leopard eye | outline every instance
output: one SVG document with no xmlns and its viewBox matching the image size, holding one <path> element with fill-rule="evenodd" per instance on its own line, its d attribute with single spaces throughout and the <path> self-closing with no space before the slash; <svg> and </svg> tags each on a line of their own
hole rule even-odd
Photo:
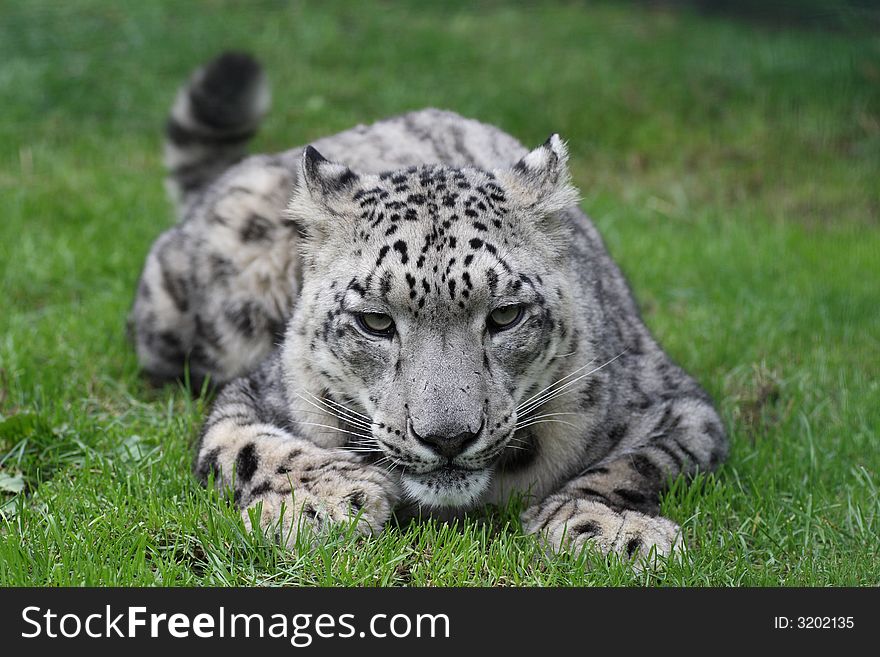
<svg viewBox="0 0 880 657">
<path fill-rule="evenodd" d="M 498 308 L 491 313 L 488 318 L 488 323 L 490 330 L 497 331 L 505 330 L 513 327 L 519 322 L 523 314 L 523 307 L 520 305 L 509 305 Z"/>
<path fill-rule="evenodd" d="M 392 319 L 389 315 L 381 313 L 372 313 L 368 312 L 358 314 L 357 318 L 360 325 L 366 332 L 374 335 L 387 337 L 394 333 L 394 323 Z"/>
</svg>

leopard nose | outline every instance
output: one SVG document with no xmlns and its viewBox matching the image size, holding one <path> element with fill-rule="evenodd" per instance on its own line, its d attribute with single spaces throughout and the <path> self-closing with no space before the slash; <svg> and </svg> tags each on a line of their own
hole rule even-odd
<svg viewBox="0 0 880 657">
<path fill-rule="evenodd" d="M 453 436 L 431 435 L 421 436 L 414 432 L 415 438 L 438 454 L 448 459 L 452 459 L 459 455 L 477 439 L 478 433 L 466 431 Z"/>
</svg>

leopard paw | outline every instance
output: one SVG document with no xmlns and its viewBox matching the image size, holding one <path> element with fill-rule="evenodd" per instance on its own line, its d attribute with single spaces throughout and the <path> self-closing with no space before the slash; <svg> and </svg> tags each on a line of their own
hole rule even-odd
<svg viewBox="0 0 880 657">
<path fill-rule="evenodd" d="M 306 484 L 300 482 L 277 485 L 264 491 L 257 490 L 241 513 L 248 530 L 254 529 L 251 516 L 258 517 L 260 529 L 272 533 L 279 542 L 292 547 L 305 526 L 313 533 L 325 532 L 334 526 L 353 526 L 360 535 L 380 533 L 390 517 L 398 497 L 396 486 L 383 470 L 367 466 L 339 473 L 328 473 L 324 476 L 317 475 Z M 259 516 L 253 510 L 259 509 Z"/>
<path fill-rule="evenodd" d="M 681 537 L 681 528 L 675 523 L 663 517 L 646 515 L 636 511 L 626 511 L 622 513 L 623 521 L 614 542 L 613 551 L 628 558 L 633 558 L 637 561 L 650 560 L 654 555 L 666 557 L 684 552 L 684 543 Z"/>
<path fill-rule="evenodd" d="M 679 526 L 663 517 L 653 517 L 634 511 L 617 511 L 601 503 L 591 500 L 560 497 L 550 498 L 526 510 L 522 517 L 524 530 L 528 533 L 539 535 L 548 551 L 579 553 L 589 544 L 605 555 L 616 554 L 637 564 L 653 556 L 667 556 L 683 549 Z"/>
</svg>

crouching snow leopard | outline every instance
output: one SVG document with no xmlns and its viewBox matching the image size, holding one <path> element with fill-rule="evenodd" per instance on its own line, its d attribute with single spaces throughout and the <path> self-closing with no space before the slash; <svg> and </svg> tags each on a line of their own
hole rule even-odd
<svg viewBox="0 0 880 657">
<path fill-rule="evenodd" d="M 182 220 L 157 240 L 148 256 L 129 322 L 142 368 L 156 381 L 181 377 L 185 367 L 196 386 L 205 375 L 224 384 L 203 427 L 195 461 L 196 476 L 231 488 L 247 522 L 257 506 L 261 524 L 291 543 L 304 522 L 317 526 L 352 520 L 362 532 L 380 532 L 393 513 L 430 512 L 452 515 L 520 493 L 529 501 L 522 524 L 554 550 L 579 550 L 589 541 L 603 552 L 632 557 L 669 553 L 680 544 L 678 526 L 659 516 L 658 496 L 671 477 L 714 469 L 727 455 L 724 427 L 705 392 L 662 351 L 641 320 L 625 280 L 577 202 L 566 165 L 566 145 L 556 134 L 530 152 L 501 130 L 448 112 L 429 109 L 354 128 L 284 153 L 244 158 L 244 148 L 269 104 L 262 68 L 246 54 L 226 53 L 196 72 L 178 94 L 167 125 L 166 162 Z"/>
</svg>

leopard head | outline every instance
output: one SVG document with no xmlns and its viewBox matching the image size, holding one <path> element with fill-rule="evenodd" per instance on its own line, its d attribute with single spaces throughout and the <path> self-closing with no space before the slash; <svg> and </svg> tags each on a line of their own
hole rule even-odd
<svg viewBox="0 0 880 657">
<path fill-rule="evenodd" d="M 420 504 L 463 507 L 478 501 L 489 484 L 495 463 L 514 438 L 518 407 L 546 376 L 552 359 L 566 346 L 571 321 L 569 249 L 570 233 L 559 213 L 577 202 L 577 193 L 570 183 L 565 145 L 556 134 L 511 167 L 494 171 L 429 165 L 375 175 L 354 172 L 343 164 L 328 161 L 310 146 L 303 151 L 301 176 L 287 213 L 302 234 L 302 291 L 287 331 L 283 356 L 287 389 L 301 415 L 303 431 L 320 444 L 343 446 L 375 454 L 400 472 L 404 489 Z M 336 410 L 336 418 L 316 420 L 318 407 Z"/>
</svg>

